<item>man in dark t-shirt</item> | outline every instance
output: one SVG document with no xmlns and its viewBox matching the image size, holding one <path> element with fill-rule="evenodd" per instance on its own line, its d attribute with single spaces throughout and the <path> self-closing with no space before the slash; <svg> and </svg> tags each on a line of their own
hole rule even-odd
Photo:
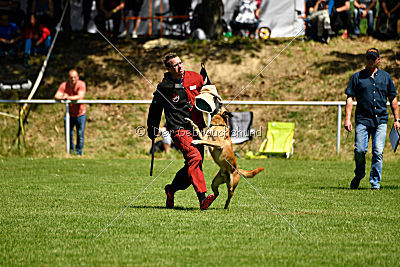
<svg viewBox="0 0 400 267">
<path fill-rule="evenodd" d="M 165 192 L 167 196 L 166 208 L 174 208 L 174 196 L 177 191 L 186 189 L 192 184 L 199 200 L 201 210 L 206 210 L 215 199 L 215 195 L 211 194 L 206 197 L 207 189 L 202 168 L 204 150 L 203 146 L 196 146 L 191 143 L 196 138 L 193 132 L 193 128 L 186 118 L 191 119 L 201 130 L 206 126 L 203 118 L 203 114 L 195 108 L 195 99 L 204 83 L 201 75 L 195 72 L 185 70 L 182 62 L 178 56 L 174 53 L 168 53 L 164 58 L 163 62 L 167 70 L 162 81 L 157 87 L 151 104 L 149 110 L 147 122 L 148 130 L 148 137 L 154 140 L 159 133 L 159 128 L 162 112 L 164 111 L 166 122 L 166 127 L 170 134 L 175 145 L 183 154 L 185 161 L 185 165 L 176 174 L 171 184 L 165 185 Z"/>
</svg>

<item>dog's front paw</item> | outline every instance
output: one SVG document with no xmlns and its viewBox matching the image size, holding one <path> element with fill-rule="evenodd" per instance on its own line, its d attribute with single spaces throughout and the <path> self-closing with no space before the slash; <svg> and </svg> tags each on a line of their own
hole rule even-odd
<svg viewBox="0 0 400 267">
<path fill-rule="evenodd" d="M 199 142 L 202 140 L 194 140 L 191 142 L 193 145 L 197 145 L 201 143 Z"/>
</svg>

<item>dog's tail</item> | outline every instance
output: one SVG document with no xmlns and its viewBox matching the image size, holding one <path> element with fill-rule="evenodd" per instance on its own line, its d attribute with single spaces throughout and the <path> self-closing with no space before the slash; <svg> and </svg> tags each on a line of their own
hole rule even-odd
<svg viewBox="0 0 400 267">
<path fill-rule="evenodd" d="M 251 171 L 240 169 L 238 170 L 241 175 L 246 178 L 251 178 L 253 177 L 264 170 L 264 168 L 263 167 L 259 167 L 253 170 L 249 170 Z"/>
</svg>

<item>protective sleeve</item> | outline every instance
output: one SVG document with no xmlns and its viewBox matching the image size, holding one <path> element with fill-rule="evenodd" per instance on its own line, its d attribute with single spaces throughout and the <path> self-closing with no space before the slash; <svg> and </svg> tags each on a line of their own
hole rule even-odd
<svg viewBox="0 0 400 267">
<path fill-rule="evenodd" d="M 152 102 L 150 106 L 147 121 L 147 133 L 149 138 L 152 139 L 156 138 L 159 131 L 159 126 L 163 109 L 163 101 L 161 96 L 159 92 L 155 90 Z"/>
</svg>

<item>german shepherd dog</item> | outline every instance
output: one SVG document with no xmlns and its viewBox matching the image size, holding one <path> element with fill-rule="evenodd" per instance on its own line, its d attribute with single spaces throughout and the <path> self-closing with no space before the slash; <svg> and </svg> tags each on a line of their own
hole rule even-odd
<svg viewBox="0 0 400 267">
<path fill-rule="evenodd" d="M 209 146 L 211 154 L 215 163 L 220 167 L 220 169 L 214 178 L 212 184 L 212 190 L 217 198 L 219 194 L 218 187 L 222 184 L 226 183 L 228 191 L 228 196 L 224 208 L 227 209 L 229 205 L 235 189 L 239 182 L 241 175 L 246 178 L 252 178 L 264 169 L 262 166 L 250 171 L 239 169 L 235 157 L 232 142 L 230 136 L 228 120 L 230 115 L 225 108 L 221 108 L 212 118 L 210 126 L 204 134 L 202 134 L 198 127 L 189 119 L 187 119 L 192 125 L 200 140 L 193 140 L 191 144 Z"/>
</svg>

